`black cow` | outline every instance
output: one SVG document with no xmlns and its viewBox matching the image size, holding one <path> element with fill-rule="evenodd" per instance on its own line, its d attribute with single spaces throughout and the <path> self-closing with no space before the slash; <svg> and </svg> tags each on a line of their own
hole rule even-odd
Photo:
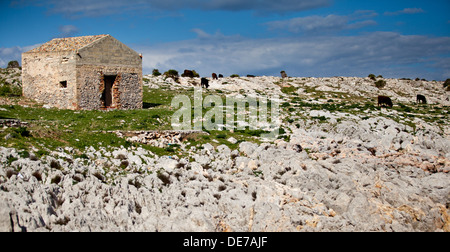
<svg viewBox="0 0 450 252">
<path fill-rule="evenodd" d="M 417 103 L 420 103 L 427 104 L 427 101 L 425 96 L 421 95 L 417 95 Z"/>
<path fill-rule="evenodd" d="M 392 100 L 389 97 L 385 96 L 378 96 L 378 106 L 384 105 L 388 106 L 392 108 L 393 106 Z"/>
<path fill-rule="evenodd" d="M 224 78 L 223 74 L 219 74 L 218 78 L 219 77 L 220 78 Z"/>
<path fill-rule="evenodd" d="M 201 85 L 202 89 L 204 87 L 207 89 L 209 86 L 209 80 L 205 78 L 201 78 Z"/>
</svg>

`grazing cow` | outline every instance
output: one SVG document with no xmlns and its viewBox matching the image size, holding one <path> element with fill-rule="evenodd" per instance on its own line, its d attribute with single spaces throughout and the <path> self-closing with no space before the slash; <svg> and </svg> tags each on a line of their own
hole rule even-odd
<svg viewBox="0 0 450 252">
<path fill-rule="evenodd" d="M 421 95 L 417 95 L 417 103 L 420 103 L 427 104 L 427 101 L 425 96 Z"/>
<path fill-rule="evenodd" d="M 280 73 L 282 78 L 283 78 L 283 79 L 288 77 L 285 71 L 281 71 Z"/>
<path fill-rule="evenodd" d="M 212 73 L 212 79 L 214 80 L 218 80 L 217 74 L 216 73 Z"/>
<path fill-rule="evenodd" d="M 223 74 L 219 74 L 218 78 L 219 77 L 220 78 L 224 78 Z"/>
<path fill-rule="evenodd" d="M 389 97 L 385 96 L 378 96 L 378 106 L 384 105 L 388 106 L 392 108 L 393 106 L 392 100 Z"/>
<path fill-rule="evenodd" d="M 205 78 L 201 78 L 201 85 L 202 89 L 204 87 L 207 89 L 209 86 L 209 80 Z"/>
</svg>

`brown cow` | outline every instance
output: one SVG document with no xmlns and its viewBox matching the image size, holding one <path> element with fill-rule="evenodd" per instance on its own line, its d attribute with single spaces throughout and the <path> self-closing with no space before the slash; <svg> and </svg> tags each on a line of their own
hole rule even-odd
<svg viewBox="0 0 450 252">
<path fill-rule="evenodd" d="M 218 80 L 217 74 L 216 73 L 212 73 L 212 79 L 214 80 Z"/>
<path fill-rule="evenodd" d="M 393 104 L 391 98 L 386 96 L 378 96 L 378 106 L 384 105 L 388 106 L 392 108 L 393 106 Z"/>
</svg>

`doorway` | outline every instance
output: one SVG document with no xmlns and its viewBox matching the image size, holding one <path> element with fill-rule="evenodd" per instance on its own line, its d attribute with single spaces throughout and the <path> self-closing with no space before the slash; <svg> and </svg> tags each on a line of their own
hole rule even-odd
<svg viewBox="0 0 450 252">
<path fill-rule="evenodd" d="M 113 95 L 112 90 L 113 92 L 113 86 L 116 79 L 117 75 L 105 75 L 104 78 L 104 85 L 105 83 L 104 90 L 102 95 L 102 99 L 104 106 L 105 107 L 109 107 L 112 105 L 113 101 Z"/>
</svg>

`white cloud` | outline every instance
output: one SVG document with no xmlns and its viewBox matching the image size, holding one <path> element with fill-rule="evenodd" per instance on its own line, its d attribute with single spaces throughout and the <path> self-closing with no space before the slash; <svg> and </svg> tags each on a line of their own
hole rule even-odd
<svg viewBox="0 0 450 252">
<path fill-rule="evenodd" d="M 405 9 L 393 12 L 385 12 L 384 14 L 388 16 L 392 16 L 404 14 L 413 14 L 424 13 L 425 11 L 421 8 L 405 8 Z"/>
<path fill-rule="evenodd" d="M 250 74 L 263 75 L 279 75 L 280 70 L 285 70 L 292 76 L 366 76 L 370 73 L 381 74 L 386 77 L 418 77 L 430 79 L 447 79 L 445 66 L 448 66 L 449 58 L 441 55 L 450 55 L 450 37 L 405 36 L 391 32 L 377 32 L 356 36 L 327 36 L 300 38 L 290 37 L 286 38 L 252 39 L 238 36 L 210 35 L 206 37 L 204 33 L 196 39 L 140 47 L 134 49 L 144 54 L 143 65 L 144 73 L 150 73 L 154 67 L 164 71 L 172 68 L 181 71 L 185 69 L 194 69 L 203 76 L 209 76 L 213 72 L 229 75 L 235 73 L 242 75 Z"/>
<path fill-rule="evenodd" d="M 328 32 L 333 32 L 350 29 L 358 29 L 367 26 L 372 25 L 376 25 L 376 21 L 368 19 L 373 17 L 377 15 L 374 11 L 358 11 L 352 14 L 344 16 L 340 15 L 317 16 L 311 16 L 294 18 L 286 20 L 273 21 L 266 24 L 270 30 L 288 30 L 289 32 L 296 33 L 304 32 L 310 34 L 320 34 Z"/>
<path fill-rule="evenodd" d="M 76 26 L 72 25 L 64 25 L 59 27 L 60 37 L 70 37 L 76 35 L 79 31 L 79 30 Z"/>
<path fill-rule="evenodd" d="M 40 45 L 39 43 L 38 45 L 36 45 L 21 47 L 17 46 L 8 48 L 0 48 L 0 67 L 4 69 L 7 65 L 9 61 L 17 60 L 21 65 L 21 55 L 22 53 L 30 50 Z"/>
</svg>

